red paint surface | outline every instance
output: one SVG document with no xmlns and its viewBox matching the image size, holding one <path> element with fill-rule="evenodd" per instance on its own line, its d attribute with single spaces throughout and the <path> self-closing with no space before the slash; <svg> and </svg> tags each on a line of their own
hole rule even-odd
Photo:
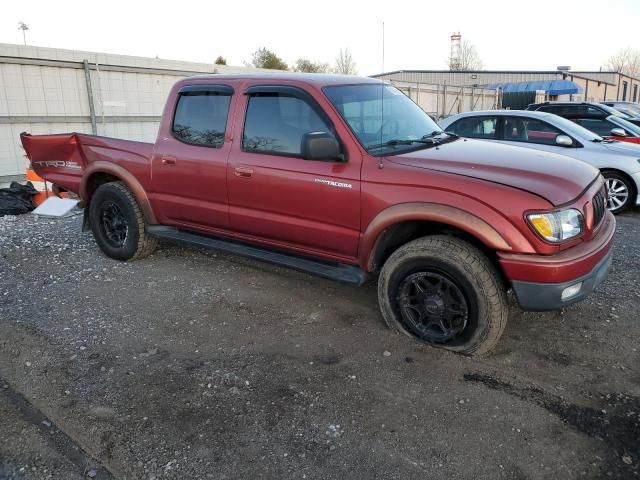
<svg viewBox="0 0 640 480">
<path fill-rule="evenodd" d="M 110 175 L 127 183 L 140 203 L 149 221 L 247 241 L 371 268 L 371 253 L 381 233 L 399 221 L 428 220 L 446 223 L 468 232 L 500 255 L 500 263 L 509 279 L 550 282 L 577 277 L 594 266 L 613 242 L 606 227 L 592 228 L 591 199 L 604 183 L 596 170 L 586 164 L 543 152 L 470 140 L 459 140 L 437 147 L 381 159 L 368 155 L 321 91 L 323 85 L 344 83 L 344 77 L 281 75 L 243 77 L 215 75 L 215 83 L 234 87 L 223 148 L 216 149 L 182 144 L 169 133 L 178 89 L 186 84 L 211 83 L 212 77 L 199 77 L 178 81 L 169 96 L 155 145 L 81 134 L 22 136 L 22 142 L 38 175 L 89 200 L 94 190 L 95 175 Z M 305 89 L 327 113 L 348 155 L 347 163 L 325 162 L 243 152 L 240 145 L 248 96 L 243 94 L 249 85 L 290 85 Z M 550 210 L 559 205 L 580 209 L 585 214 L 587 230 L 582 237 L 562 246 L 543 242 L 524 221 L 525 212 Z M 315 180 L 327 180 L 349 184 L 352 188 L 337 188 Z M 367 78 L 355 82 L 375 82 Z"/>
<path fill-rule="evenodd" d="M 609 136 L 604 138 L 608 139 L 620 141 L 630 143 L 636 144 L 640 144 L 640 137 L 629 137 Z"/>
</svg>

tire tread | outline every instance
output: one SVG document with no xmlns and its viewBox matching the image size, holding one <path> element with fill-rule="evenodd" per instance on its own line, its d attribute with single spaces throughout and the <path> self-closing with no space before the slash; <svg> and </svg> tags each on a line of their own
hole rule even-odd
<svg viewBox="0 0 640 480">
<path fill-rule="evenodd" d="M 441 347 L 469 355 L 484 355 L 492 351 L 496 346 L 506 326 L 508 317 L 508 307 L 506 291 L 501 278 L 493 265 L 484 253 L 469 243 L 455 237 L 443 235 L 434 235 L 416 239 L 407 243 L 396 250 L 383 265 L 378 287 L 378 292 L 381 309 L 386 322 L 389 326 L 411 336 L 400 324 L 396 319 L 385 289 L 393 270 L 406 260 L 422 257 L 426 255 L 451 260 L 470 277 L 477 279 L 476 283 L 480 289 L 479 295 L 486 299 L 487 311 L 486 317 L 487 328 L 483 329 L 482 334 L 472 345 L 461 348 Z"/>
</svg>

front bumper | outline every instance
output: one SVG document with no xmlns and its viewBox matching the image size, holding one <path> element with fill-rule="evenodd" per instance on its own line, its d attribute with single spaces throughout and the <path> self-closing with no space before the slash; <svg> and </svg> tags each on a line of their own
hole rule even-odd
<svg viewBox="0 0 640 480">
<path fill-rule="evenodd" d="M 600 285 L 606 278 L 611 265 L 612 252 L 610 250 L 606 255 L 596 266 L 593 270 L 586 275 L 573 280 L 560 283 L 550 283 L 515 281 L 512 282 L 512 287 L 520 305 L 523 310 L 536 311 L 558 310 L 568 305 L 581 301 Z M 581 284 L 580 289 L 575 295 L 565 299 L 561 298 L 564 290 L 576 284 Z"/>
<path fill-rule="evenodd" d="M 541 311 L 558 309 L 581 300 L 594 290 L 606 278 L 611 262 L 611 252 L 616 222 L 612 214 L 608 211 L 597 233 L 590 240 L 554 255 L 538 255 L 499 253 L 499 261 L 506 276 L 510 281 L 519 303 L 524 310 Z M 564 290 L 581 282 L 580 289 L 572 295 L 561 298 Z"/>
</svg>

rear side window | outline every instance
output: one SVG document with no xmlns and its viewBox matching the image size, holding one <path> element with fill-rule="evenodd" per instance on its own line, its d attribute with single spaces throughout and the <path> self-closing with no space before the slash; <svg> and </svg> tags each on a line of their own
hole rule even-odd
<svg viewBox="0 0 640 480">
<path fill-rule="evenodd" d="M 497 117 L 467 117 L 454 122 L 447 130 L 463 137 L 482 139 L 496 139 Z"/>
<path fill-rule="evenodd" d="M 259 93 L 251 96 L 247 108 L 242 145 L 245 151 L 288 155 L 295 156 L 301 155 L 301 146 L 303 135 L 312 132 L 325 132 L 333 134 L 332 129 L 310 104 L 304 100 L 296 97 L 278 93 Z"/>
<path fill-rule="evenodd" d="M 229 107 L 231 96 L 223 93 L 210 91 L 199 91 L 180 94 L 176 108 L 172 129 L 174 137 L 185 143 L 196 145 L 219 148 L 223 145 Z"/>
<path fill-rule="evenodd" d="M 542 106 L 537 110 L 539 111 L 551 113 L 556 114 L 560 114 L 563 112 L 562 111 L 561 107 L 557 106 Z"/>
<path fill-rule="evenodd" d="M 563 134 L 561 131 L 545 122 L 535 119 L 524 117 L 506 117 L 504 127 L 504 140 L 507 141 L 533 143 L 540 144 L 555 145 L 557 135 Z"/>
</svg>

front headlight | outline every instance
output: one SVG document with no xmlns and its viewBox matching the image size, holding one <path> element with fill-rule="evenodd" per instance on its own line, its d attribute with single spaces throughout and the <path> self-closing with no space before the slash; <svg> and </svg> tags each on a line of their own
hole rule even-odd
<svg viewBox="0 0 640 480">
<path fill-rule="evenodd" d="M 565 210 L 546 213 L 537 213 L 527 215 L 527 220 L 536 232 L 546 240 L 553 243 L 561 242 L 580 235 L 584 229 L 584 219 L 582 213 L 574 208 Z"/>
</svg>

